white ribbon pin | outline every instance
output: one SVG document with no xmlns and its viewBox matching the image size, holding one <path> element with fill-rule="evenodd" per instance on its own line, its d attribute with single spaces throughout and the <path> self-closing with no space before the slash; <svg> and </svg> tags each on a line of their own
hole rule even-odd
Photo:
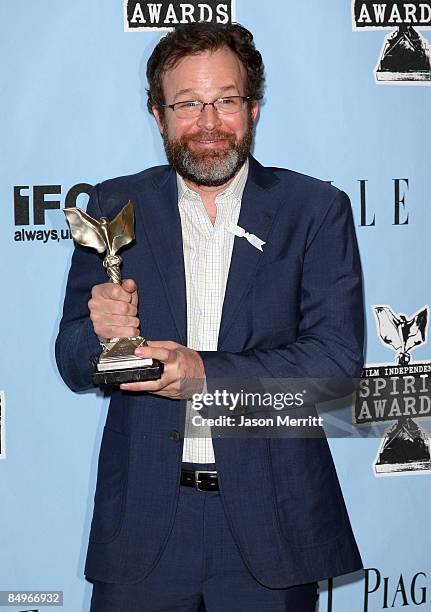
<svg viewBox="0 0 431 612">
<path fill-rule="evenodd" d="M 255 235 L 247 232 L 242 228 L 240 226 L 229 223 L 227 226 L 227 230 L 237 236 L 242 238 L 243 237 L 253 246 L 259 250 L 263 251 L 262 245 L 267 244 Z"/>
</svg>

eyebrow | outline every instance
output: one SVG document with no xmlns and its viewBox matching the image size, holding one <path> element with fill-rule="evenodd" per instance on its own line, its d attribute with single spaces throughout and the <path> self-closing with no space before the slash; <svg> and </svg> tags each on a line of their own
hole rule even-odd
<svg viewBox="0 0 431 612">
<path fill-rule="evenodd" d="M 195 90 L 191 88 L 186 88 L 188 89 L 183 89 L 178 91 L 174 98 L 174 102 L 175 101 L 180 97 L 191 94 L 190 95 L 195 99 L 199 97 L 196 91 L 197 90 Z M 224 86 L 219 88 L 219 92 L 223 93 L 227 92 L 231 90 L 235 90 L 236 91 L 237 89 L 236 85 L 232 84 L 230 85 Z"/>
</svg>

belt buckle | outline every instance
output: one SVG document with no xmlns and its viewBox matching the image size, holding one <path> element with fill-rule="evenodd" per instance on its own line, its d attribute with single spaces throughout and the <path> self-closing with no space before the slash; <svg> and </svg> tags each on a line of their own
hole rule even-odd
<svg viewBox="0 0 431 612">
<path fill-rule="evenodd" d="M 217 471 L 206 471 L 198 470 L 200 471 L 195 471 L 195 489 L 200 492 L 207 492 L 203 489 L 200 489 L 199 486 L 200 482 L 199 478 L 201 474 L 208 474 L 217 475 Z"/>
</svg>

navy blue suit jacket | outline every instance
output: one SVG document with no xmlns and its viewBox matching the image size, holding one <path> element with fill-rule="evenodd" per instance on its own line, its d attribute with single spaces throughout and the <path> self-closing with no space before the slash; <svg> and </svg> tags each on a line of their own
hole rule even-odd
<svg viewBox="0 0 431 612">
<path fill-rule="evenodd" d="M 361 272 L 349 198 L 329 184 L 284 169 L 265 168 L 252 158 L 238 224 L 266 242 L 262 253 L 244 239 L 235 238 L 222 315 L 217 352 L 201 352 L 208 379 L 224 378 L 359 377 L 362 368 L 363 320 Z M 241 554 L 251 573 L 266 586 L 283 588 L 361 569 L 362 565 L 326 439 L 213 439 L 224 509 Z M 184 412 L 176 401 L 142 393 L 126 393 L 116 390 L 112 395 L 100 453 L 94 511 L 86 567 L 87 576 L 107 582 L 130 583 L 142 580 L 157 563 L 172 529 L 178 496 L 183 441 L 171 433 L 180 430 Z M 171 340 L 187 345 L 185 280 L 175 171 L 167 165 L 102 183 L 94 188 L 87 210 L 92 216 L 113 218 L 129 199 L 135 204 L 136 242 L 122 251 L 122 276 L 137 280 L 142 335 L 148 339 Z M 92 361 L 101 351 L 93 329 L 87 306 L 92 286 L 106 281 L 106 275 L 94 251 L 78 246 L 73 256 L 56 350 L 58 367 L 67 385 L 75 391 L 91 388 Z"/>
</svg>

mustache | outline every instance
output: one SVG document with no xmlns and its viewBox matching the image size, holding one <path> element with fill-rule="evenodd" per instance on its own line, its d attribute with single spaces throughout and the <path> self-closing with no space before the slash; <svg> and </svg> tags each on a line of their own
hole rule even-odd
<svg viewBox="0 0 431 612">
<path fill-rule="evenodd" d="M 205 132 L 203 131 L 201 132 L 186 136 L 184 136 L 180 139 L 186 142 L 208 141 L 221 140 L 226 140 L 230 141 L 235 140 L 235 136 L 230 133 L 221 131 L 213 132 Z"/>
</svg>

